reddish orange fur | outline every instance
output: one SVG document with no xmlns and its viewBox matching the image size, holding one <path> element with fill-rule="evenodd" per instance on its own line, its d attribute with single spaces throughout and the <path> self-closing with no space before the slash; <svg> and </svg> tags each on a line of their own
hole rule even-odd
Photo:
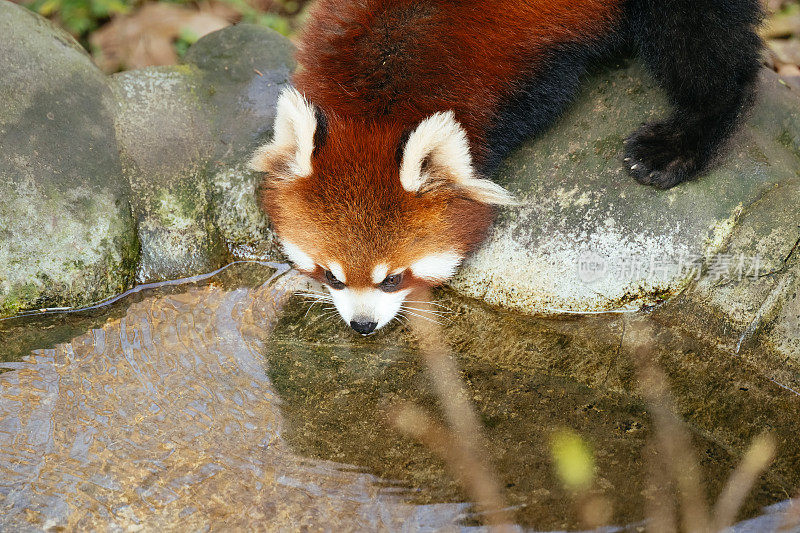
<svg viewBox="0 0 800 533">
<path fill-rule="evenodd" d="M 620 0 L 320 0 L 311 15 L 299 45 L 297 57 L 301 67 L 294 77 L 294 84 L 306 97 L 326 111 L 354 118 L 390 120 L 398 128 L 410 127 L 436 111 L 452 109 L 470 138 L 474 155 L 479 159 L 484 153 L 484 135 L 501 102 L 517 89 L 522 77 L 536 66 L 537 56 L 559 43 L 574 40 L 584 42 L 608 29 L 619 16 Z"/>
<path fill-rule="evenodd" d="M 348 286 L 375 286 L 369 272 L 378 262 L 400 269 L 428 254 L 454 250 L 464 255 L 484 239 L 492 219 L 492 207 L 471 199 L 454 188 L 442 187 L 420 194 L 406 192 L 399 182 L 397 153 L 403 134 L 437 111 L 452 110 L 467 132 L 473 156 L 478 162 L 485 155 L 484 136 L 501 102 L 518 88 L 539 54 L 560 42 L 575 39 L 586 41 L 612 25 L 622 0 L 318 0 L 302 38 L 297 56 L 301 66 L 293 78 L 296 88 L 325 113 L 329 125 L 324 144 L 315 148 L 311 176 L 289 181 L 267 178 L 261 200 L 280 237 L 299 246 L 319 263 L 336 260 L 345 270 Z M 423 283 L 409 276 L 409 286 Z M 310 274 L 320 276 L 320 268 Z"/>
<path fill-rule="evenodd" d="M 345 268 L 348 286 L 372 286 L 371 269 L 381 262 L 393 267 L 408 266 L 411 262 L 428 254 L 455 249 L 465 254 L 483 239 L 492 217 L 492 208 L 467 198 L 454 189 L 442 188 L 419 195 L 404 190 L 399 181 L 395 155 L 402 134 L 390 125 L 334 117 L 329 121 L 327 142 L 320 146 L 314 160 L 314 172 L 311 177 L 289 181 L 275 180 L 269 182 L 262 195 L 262 202 L 283 239 L 293 242 L 320 262 L 337 261 Z"/>
</svg>

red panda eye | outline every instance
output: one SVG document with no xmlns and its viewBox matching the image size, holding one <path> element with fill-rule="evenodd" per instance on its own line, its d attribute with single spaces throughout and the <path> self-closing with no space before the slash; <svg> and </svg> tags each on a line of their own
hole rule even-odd
<svg viewBox="0 0 800 533">
<path fill-rule="evenodd" d="M 380 283 L 379 288 L 385 292 L 392 292 L 396 291 L 399 287 L 402 281 L 403 277 L 403 272 L 387 276 L 384 280 Z"/>
<path fill-rule="evenodd" d="M 345 284 L 336 278 L 330 270 L 325 270 L 325 278 L 326 280 L 332 288 L 339 290 L 344 288 Z"/>
</svg>

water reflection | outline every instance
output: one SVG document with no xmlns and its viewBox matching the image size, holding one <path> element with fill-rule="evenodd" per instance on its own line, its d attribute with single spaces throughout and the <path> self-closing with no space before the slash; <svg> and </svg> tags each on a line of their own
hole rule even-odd
<svg viewBox="0 0 800 533">
<path fill-rule="evenodd" d="M 465 494 L 437 455 L 394 430 L 386 417 L 396 405 L 410 402 L 446 420 L 408 327 L 401 323 L 365 340 L 303 300 L 288 297 L 303 281 L 290 273 L 261 284 L 273 272 L 262 267 L 245 275 L 241 270 L 210 283 L 144 293 L 99 317 L 81 318 L 52 330 L 44 319 L 0 329 L 0 336 L 36 328 L 24 345 L 42 346 L 23 359 L 1 364 L 0 385 L 0 530 L 79 529 L 211 530 L 302 528 L 346 530 L 457 528 L 480 523 Z M 517 522 L 538 530 L 580 528 L 575 494 L 564 488 L 553 469 L 550 445 L 553 433 L 567 427 L 587 441 L 593 455 L 595 474 L 588 496 L 610 502 L 609 523 L 640 523 L 652 494 L 643 457 L 653 421 L 636 390 L 634 367 L 624 354 L 625 324 L 619 315 L 545 320 L 506 314 L 443 292 L 438 297 L 454 313 L 443 329 L 488 440 L 488 453 Z M 664 370 L 681 416 L 688 421 L 710 499 L 717 497 L 727 476 L 753 436 L 768 428 L 778 440 L 777 460 L 747 500 L 741 517 L 758 515 L 761 507 L 788 498 L 800 483 L 799 397 L 769 381 L 767 356 L 758 368 L 682 333 L 665 321 L 654 325 L 653 357 Z M 15 345 L 7 335 L 0 342 L 0 351 Z"/>
<path fill-rule="evenodd" d="M 652 490 L 644 453 L 654 426 L 637 388 L 635 368 L 626 350 L 624 318 L 619 315 L 552 319 L 527 318 L 501 312 L 442 292 L 439 302 L 453 310 L 455 318 L 444 323 L 444 330 L 487 435 L 491 460 L 505 486 L 505 495 L 519 523 L 537 530 L 581 529 L 582 524 L 577 496 L 562 486 L 552 467 L 551 435 L 565 427 L 579 434 L 591 445 L 596 466 L 593 485 L 583 498 L 610 502 L 609 523 L 642 524 L 648 504 L 664 492 Z M 378 337 L 356 338 L 325 315 L 307 311 L 307 304 L 291 301 L 268 344 L 269 373 L 284 403 L 285 439 L 302 455 L 364 465 L 379 476 L 426 489 L 410 495 L 416 503 L 466 500 L 467 496 L 448 472 L 445 463 L 424 447 L 397 434 L 385 419 L 393 404 L 408 401 L 435 413 L 440 407 L 407 326 L 395 326 Z M 800 483 L 799 398 L 775 384 L 758 369 L 672 327 L 653 320 L 652 358 L 664 369 L 680 415 L 688 422 L 709 501 L 717 499 L 726 479 L 754 437 L 764 430 L 775 431 L 780 447 L 774 465 L 748 497 L 739 518 L 758 514 L 763 506 L 792 496 Z"/>
<path fill-rule="evenodd" d="M 421 507 L 403 503 L 401 490 L 370 475 L 330 461 L 305 459 L 293 453 L 282 440 L 283 421 L 262 354 L 268 333 L 276 321 L 277 311 L 300 280 L 290 275 L 261 288 L 228 290 L 211 285 L 146 299 L 130 306 L 124 315 L 54 348 L 36 351 L 23 361 L 4 364 L 13 370 L 0 375 L 0 530 L 20 530 L 61 527 L 71 530 L 145 528 L 149 530 L 301 527 L 325 524 L 364 529 L 410 525 L 437 527 L 454 521 L 463 510 L 462 505 Z"/>
</svg>

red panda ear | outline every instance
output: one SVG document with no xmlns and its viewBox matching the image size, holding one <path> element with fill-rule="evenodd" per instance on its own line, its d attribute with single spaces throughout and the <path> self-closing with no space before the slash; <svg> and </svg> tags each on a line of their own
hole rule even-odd
<svg viewBox="0 0 800 533">
<path fill-rule="evenodd" d="M 293 87 L 287 87 L 281 94 L 278 100 L 272 141 L 258 148 L 249 162 L 250 168 L 256 171 L 269 173 L 275 179 L 289 180 L 310 175 L 312 171 L 311 160 L 314 148 L 314 139 L 317 126 L 315 107 L 310 103 Z"/>
<path fill-rule="evenodd" d="M 512 205 L 517 202 L 510 193 L 492 181 L 478 177 L 473 167 L 466 132 L 456 120 L 453 111 L 438 112 L 422 121 L 410 135 L 404 149 L 400 169 L 400 180 L 403 187 L 410 192 L 418 192 L 428 190 L 444 184 L 457 187 L 473 199 L 487 204 L 500 205 Z"/>
</svg>

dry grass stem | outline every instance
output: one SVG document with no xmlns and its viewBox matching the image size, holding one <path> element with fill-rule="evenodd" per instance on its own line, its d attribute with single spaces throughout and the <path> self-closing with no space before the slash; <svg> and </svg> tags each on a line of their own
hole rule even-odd
<svg viewBox="0 0 800 533">
<path fill-rule="evenodd" d="M 626 325 L 626 343 L 637 370 L 639 391 L 645 400 L 653 418 L 654 436 L 657 448 L 675 481 L 680 500 L 681 519 L 684 530 L 695 532 L 711 532 L 711 520 L 700 475 L 700 467 L 694 454 L 690 434 L 681 421 L 675 416 L 671 399 L 667 390 L 667 378 L 654 363 L 654 351 L 651 347 L 656 341 L 651 325 L 639 319 L 624 318 L 628 321 Z"/>
<path fill-rule="evenodd" d="M 677 417 L 667 387 L 667 377 L 654 362 L 655 354 L 652 348 L 658 341 L 651 325 L 642 319 L 626 318 L 626 344 L 636 366 L 640 393 L 644 398 L 653 417 L 654 441 L 648 453 L 651 483 L 654 488 L 655 503 L 648 508 L 648 527 L 653 531 L 666 533 L 678 530 L 671 494 L 665 489 L 669 484 L 669 473 L 674 481 L 680 503 L 682 530 L 694 532 L 719 532 L 732 525 L 747 496 L 761 475 L 773 460 L 776 449 L 775 438 L 769 434 L 761 434 L 754 439 L 737 467 L 728 479 L 711 514 L 707 505 L 705 493 L 700 476 L 700 467 L 693 449 L 690 434 L 684 423 Z"/>
<path fill-rule="evenodd" d="M 720 531 L 733 524 L 738 511 L 741 507 L 746 497 L 760 476 L 773 460 L 776 449 L 775 438 L 769 434 L 761 434 L 754 439 L 739 465 L 730 476 L 714 508 L 714 531 Z"/>
<path fill-rule="evenodd" d="M 790 533 L 800 528 L 800 492 L 792 501 L 791 499 L 789 507 L 785 512 L 783 519 L 781 524 L 776 531 L 779 533 Z"/>
<path fill-rule="evenodd" d="M 410 316 L 409 320 L 425 360 L 430 377 L 451 429 L 440 428 L 421 411 L 406 407 L 394 419 L 401 429 L 423 442 L 446 460 L 486 517 L 487 524 L 498 531 L 509 529 L 513 519 L 504 502 L 500 485 L 488 460 L 487 446 L 482 436 L 481 425 L 469 399 L 469 394 L 463 384 L 440 325 L 421 316 Z M 424 311 L 435 311 L 434 304 L 426 302 L 431 298 L 426 294 L 418 305 Z"/>
<path fill-rule="evenodd" d="M 451 432 L 428 416 L 423 410 L 412 404 L 403 404 L 389 412 L 390 422 L 399 430 L 424 445 L 443 459 L 471 499 L 475 501 L 485 517 L 487 524 L 495 531 L 511 531 L 512 517 L 507 510 L 492 472 L 487 462 L 482 460 L 468 449 L 460 444 L 460 435 Z"/>
</svg>

